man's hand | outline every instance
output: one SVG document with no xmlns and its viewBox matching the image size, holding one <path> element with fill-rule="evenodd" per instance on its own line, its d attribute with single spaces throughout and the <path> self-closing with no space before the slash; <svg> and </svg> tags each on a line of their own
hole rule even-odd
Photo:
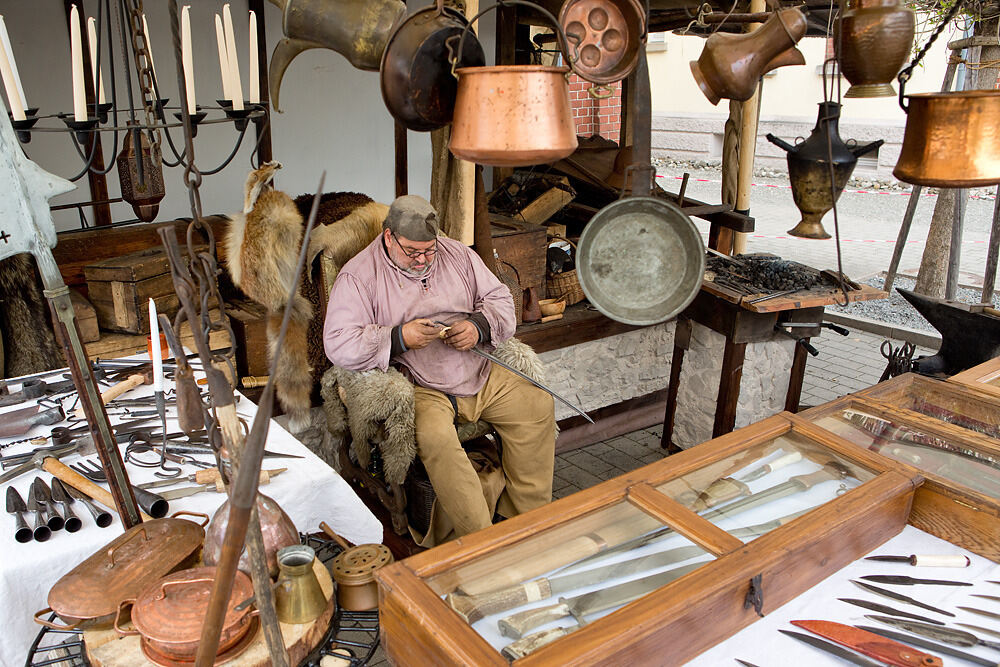
<svg viewBox="0 0 1000 667">
<path fill-rule="evenodd" d="M 403 342 L 407 349 L 421 349 L 425 347 L 432 341 L 437 338 L 440 331 L 440 326 L 428 319 L 417 319 L 402 325 L 401 331 Z"/>
<path fill-rule="evenodd" d="M 462 320 L 451 325 L 443 340 L 448 345 L 458 350 L 462 351 L 469 350 L 479 342 L 479 330 L 470 320 Z"/>
</svg>

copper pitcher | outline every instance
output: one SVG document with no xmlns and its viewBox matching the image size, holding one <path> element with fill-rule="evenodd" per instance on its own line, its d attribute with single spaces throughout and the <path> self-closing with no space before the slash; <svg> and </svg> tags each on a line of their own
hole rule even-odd
<svg viewBox="0 0 1000 667">
<path fill-rule="evenodd" d="M 844 97 L 871 97 L 892 96 L 896 94 L 891 83 L 905 62 L 913 44 L 915 25 L 914 12 L 896 0 L 846 0 L 846 7 L 842 5 L 840 17 L 834 27 L 834 43 L 838 49 L 837 56 L 843 76 L 852 84 Z"/>
<path fill-rule="evenodd" d="M 807 24 L 804 14 L 797 8 L 788 8 L 774 13 L 759 29 L 751 33 L 739 34 L 713 33 L 707 40 L 699 59 L 690 63 L 693 75 L 699 87 L 713 105 L 723 98 L 742 101 L 749 99 L 754 93 L 760 77 L 768 71 L 787 64 L 805 64 L 802 54 L 796 50 L 791 54 L 785 54 L 805 35 Z"/>
<path fill-rule="evenodd" d="M 972 90 L 962 92 L 913 94 L 905 96 L 908 101 L 906 125 L 900 155 L 892 174 L 901 181 L 924 186 L 958 188 L 978 187 L 1000 183 L 1000 90 Z"/>
</svg>

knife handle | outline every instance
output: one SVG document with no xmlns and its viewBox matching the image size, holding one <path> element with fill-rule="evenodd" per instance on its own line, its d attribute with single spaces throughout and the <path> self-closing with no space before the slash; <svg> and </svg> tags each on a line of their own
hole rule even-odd
<svg viewBox="0 0 1000 667">
<path fill-rule="evenodd" d="M 501 653 L 510 660 L 515 660 L 526 656 L 538 649 L 572 632 L 576 628 L 566 628 L 558 627 L 552 629 L 541 631 L 524 637 L 510 644 L 502 649 Z"/>
<path fill-rule="evenodd" d="M 35 515 L 33 533 L 33 539 L 38 542 L 46 542 L 51 536 L 51 530 L 46 523 L 41 506 L 42 505 L 35 504 L 36 510 L 34 510 Z"/>
<path fill-rule="evenodd" d="M 971 560 L 967 556 L 961 555 L 921 555 L 917 554 L 910 557 L 910 564 L 914 566 L 937 567 L 967 567 L 971 564 Z"/>
<path fill-rule="evenodd" d="M 518 607 L 533 602 L 549 598 L 552 594 L 548 579 L 539 579 L 496 591 L 477 595 L 466 595 L 459 593 L 451 593 L 446 598 L 447 603 L 470 624 L 474 623 L 486 616 Z"/>
<path fill-rule="evenodd" d="M 571 614 L 568 604 L 559 603 L 554 605 L 523 611 L 499 620 L 498 625 L 502 635 L 515 639 L 519 639 L 530 630 L 541 625 L 561 619 Z"/>
</svg>

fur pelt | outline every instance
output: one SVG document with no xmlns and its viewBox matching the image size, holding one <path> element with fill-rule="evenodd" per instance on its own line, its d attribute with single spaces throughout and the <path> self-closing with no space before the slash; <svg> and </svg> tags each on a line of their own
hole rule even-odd
<svg viewBox="0 0 1000 667">
<path fill-rule="evenodd" d="M 329 430 L 336 439 L 351 434 L 354 452 L 363 468 L 370 462 L 371 444 L 377 445 L 381 451 L 385 481 L 402 485 L 417 452 L 414 425 L 414 386 L 396 369 L 356 372 L 333 366 L 323 376 L 321 390 Z M 544 366 L 532 348 L 519 340 L 512 338 L 497 347 L 494 353 L 498 358 L 538 381 L 544 383 Z"/>
<path fill-rule="evenodd" d="M 16 255 L 0 260 L 0 377 L 14 377 L 65 366 L 64 357 L 56 341 L 51 321 L 49 309 L 43 296 L 34 258 L 27 253 Z"/>
</svg>

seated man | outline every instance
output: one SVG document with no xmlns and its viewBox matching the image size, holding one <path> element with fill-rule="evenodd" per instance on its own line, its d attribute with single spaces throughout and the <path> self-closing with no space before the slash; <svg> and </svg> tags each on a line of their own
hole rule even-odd
<svg viewBox="0 0 1000 667">
<path fill-rule="evenodd" d="M 415 384 L 415 425 L 417 449 L 442 509 L 451 520 L 458 537 L 491 525 L 493 516 L 477 474 L 460 443 L 454 425 L 456 416 L 471 423 L 481 419 L 493 425 L 502 441 L 502 465 L 506 486 L 495 509 L 504 518 L 544 505 L 551 500 L 555 433 L 553 399 L 549 394 L 507 370 L 469 351 L 475 344 L 490 349 L 514 335 L 515 315 L 511 294 L 472 250 L 460 242 L 438 236 L 436 212 L 425 199 L 413 195 L 396 198 L 388 212 L 381 235 L 342 267 L 331 291 L 324 329 L 325 352 L 334 364 L 356 371 L 396 366 Z"/>
</svg>

